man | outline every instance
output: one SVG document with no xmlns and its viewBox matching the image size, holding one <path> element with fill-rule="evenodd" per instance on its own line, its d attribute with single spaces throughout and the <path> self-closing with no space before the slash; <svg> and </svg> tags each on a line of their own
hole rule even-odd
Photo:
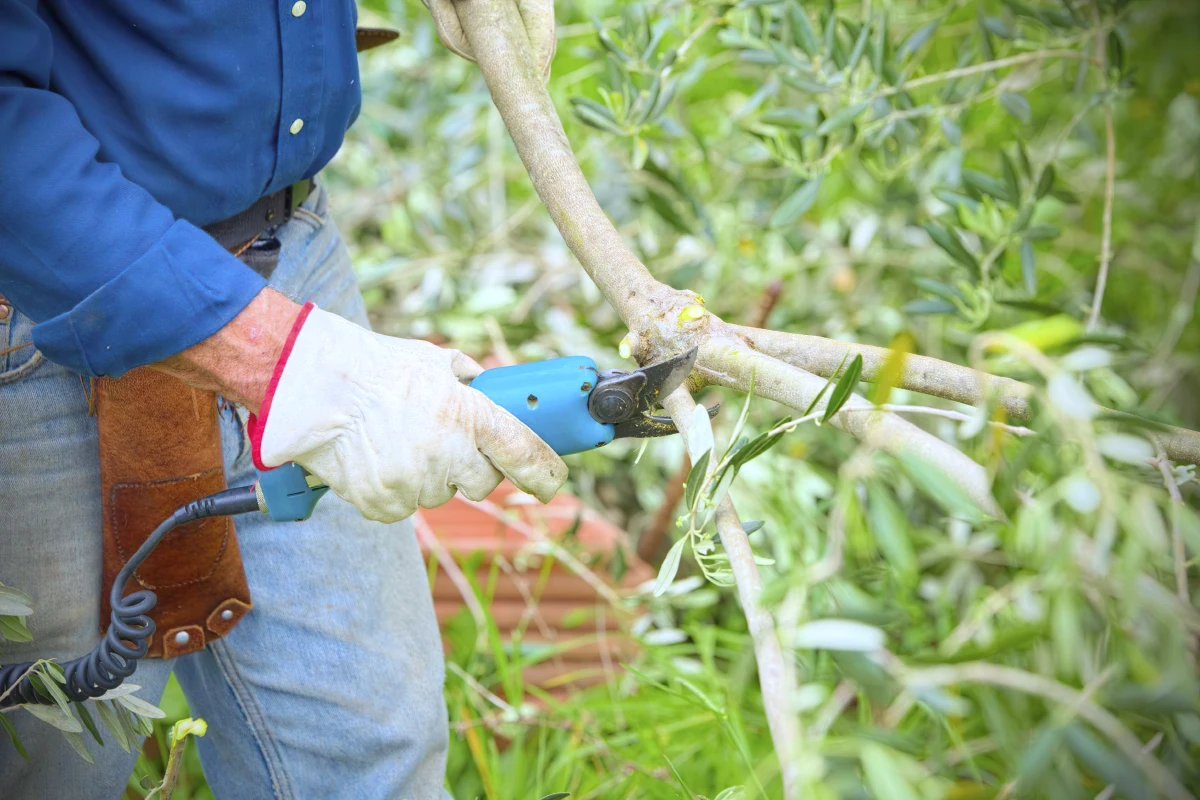
<svg viewBox="0 0 1200 800">
<path fill-rule="evenodd" d="M 441 794 L 447 741 L 439 638 L 421 557 L 410 524 L 392 524 L 459 492 L 481 499 L 505 476 L 545 502 L 566 479 L 566 466 L 536 435 L 464 383 L 480 368 L 459 352 L 370 333 L 347 253 L 331 220 L 317 173 L 335 154 L 360 105 L 353 2 L 209 0 L 203 2 L 0 0 L 0 581 L 33 595 L 32 644 L 0 643 L 0 665 L 49 656 L 64 661 L 86 654 L 99 637 L 103 537 L 131 535 L 109 507 L 126 487 L 101 471 L 124 456 L 106 451 L 114 414 L 131 405 L 155 412 L 121 424 L 134 440 L 152 428 L 150 459 L 176 457 L 171 446 L 204 420 L 194 392 L 195 416 L 159 429 L 155 390 L 121 394 L 136 367 L 141 387 L 187 385 L 221 394 L 220 437 L 228 486 L 247 485 L 260 468 L 297 460 L 334 489 L 309 522 L 278 524 L 261 515 L 238 517 L 236 529 L 254 608 L 231 630 L 211 619 L 158 642 L 166 655 L 199 646 L 195 637 L 227 635 L 176 659 L 144 659 L 132 679 L 146 700 L 156 701 L 173 667 L 195 716 L 207 718 L 210 732 L 198 744 L 207 777 L 219 798 L 429 798 Z M 7 798 L 118 797 L 135 760 L 110 742 L 88 766 L 52 728 L 22 713 L 10 715 L 32 757 L 26 764 L 0 736 L 0 794 Z M 551 0 L 519 1 L 531 43 L 548 69 L 555 35 Z M 430 0 L 440 36 L 457 54 L 471 56 L 450 0 Z M 104 378 L 90 395 L 81 376 Z M 99 422 L 88 411 L 99 394 Z"/>
</svg>

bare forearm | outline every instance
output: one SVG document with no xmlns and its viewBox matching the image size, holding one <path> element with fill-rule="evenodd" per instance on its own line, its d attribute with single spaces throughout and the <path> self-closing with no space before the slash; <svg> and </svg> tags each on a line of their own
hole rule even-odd
<svg viewBox="0 0 1200 800">
<path fill-rule="evenodd" d="M 171 357 L 151 366 L 197 388 L 217 392 L 229 400 L 243 405 L 258 414 L 273 371 L 301 307 L 273 289 L 264 289 L 238 316 L 209 338 Z"/>
</svg>

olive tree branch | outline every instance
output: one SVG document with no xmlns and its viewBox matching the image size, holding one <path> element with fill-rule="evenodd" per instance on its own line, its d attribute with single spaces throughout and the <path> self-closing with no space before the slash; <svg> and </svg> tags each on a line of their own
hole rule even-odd
<svg viewBox="0 0 1200 800">
<path fill-rule="evenodd" d="M 876 93 L 874 97 L 886 97 L 926 86 L 1028 63 L 1043 61 L 1053 58 L 1067 58 L 1093 62 L 1096 60 L 1081 51 L 1068 49 L 1048 49 L 1023 53 L 1017 55 L 923 76 L 892 86 L 887 87 Z"/>
<path fill-rule="evenodd" d="M 1028 400 L 1036 391 L 1031 385 L 1009 378 L 993 375 L 965 366 L 921 355 L 907 355 L 897 387 L 970 405 L 977 405 L 992 396 L 997 400 L 1011 419 L 1029 421 L 1033 415 Z M 890 352 L 886 347 L 843 342 L 814 335 L 767 330 L 729 324 L 725 328 L 758 352 L 823 377 L 832 376 L 847 354 L 863 356 L 862 380 L 869 382 L 877 380 Z M 1169 425 L 1156 425 L 1154 434 L 1169 458 L 1180 463 L 1200 463 L 1200 433 Z"/>
<path fill-rule="evenodd" d="M 1114 198 L 1115 170 L 1115 136 L 1111 104 L 1105 104 L 1106 157 L 1106 170 L 1102 224 L 1101 252 L 1096 286 L 1086 328 L 1090 331 L 1098 325 L 1111 262 L 1112 250 L 1112 218 Z"/>
<path fill-rule="evenodd" d="M 900 388 L 972 405 L 979 403 L 985 395 L 996 397 L 1010 417 L 1028 420 L 1030 411 L 1027 399 L 1033 392 L 1033 387 L 1013 379 L 995 376 L 964 366 L 921 355 L 911 354 L 905 357 L 903 372 L 896 386 Z M 871 383 L 877 379 L 891 351 L 885 347 L 842 342 L 814 335 L 784 332 L 730 325 L 731 331 L 757 351 L 824 377 L 832 375 L 847 354 L 863 356 L 862 379 Z"/>
<path fill-rule="evenodd" d="M 1157 457 L 1153 463 L 1159 470 L 1171 501 L 1171 524 L 1172 546 L 1177 595 L 1182 602 L 1190 604 L 1191 598 L 1188 585 L 1186 548 L 1180 523 L 1178 510 L 1183 504 L 1182 495 L 1174 475 L 1173 466 L 1163 450 L 1162 445 L 1156 442 Z"/>
<path fill-rule="evenodd" d="M 761 580 L 749 541 L 730 498 L 727 494 L 719 503 L 716 513 L 716 526 L 729 561 L 753 643 L 768 724 L 780 763 L 785 798 L 800 797 L 800 777 L 798 767 L 803 734 L 791 702 L 797 687 L 794 662 L 783 652 L 772 615 L 758 603 L 762 588 Z M 690 433 L 690 426 L 696 404 L 686 389 L 682 387 L 664 399 L 663 403 L 685 439 Z"/>
<path fill-rule="evenodd" d="M 532 59 L 527 35 L 512 0 L 461 0 L 455 8 L 489 89 L 536 191 L 565 240 L 594 282 L 631 331 L 624 344 L 641 363 L 702 346 L 694 379 L 746 390 L 755 371 L 759 395 L 803 409 L 825 384 L 816 367 L 785 352 L 797 346 L 794 336 L 732 327 L 706 311 L 698 295 L 659 284 L 629 248 L 597 202 L 573 154 L 558 115 Z M 780 646 L 771 614 L 758 605 L 758 577 L 752 554 L 728 498 L 719 507 L 718 523 L 744 607 L 754 635 L 760 682 L 788 800 L 800 792 L 800 736 L 791 706 L 795 678 Z M 986 469 L 955 448 L 896 415 L 876 408 L 855 395 L 830 422 L 871 444 L 892 453 L 914 453 L 937 466 L 986 512 L 1001 515 L 990 490 Z M 1012 417 L 1028 416 L 1029 386 L 930 358 L 912 357 L 904 376 L 926 393 L 972 403 L 987 395 L 999 396 Z M 847 350 L 864 352 L 868 375 L 877 375 L 887 351 L 807 337 L 800 347 L 807 359 L 827 360 L 825 375 L 833 374 Z M 693 401 L 683 391 L 668 400 L 668 407 L 685 436 Z M 1200 453 L 1200 436 L 1195 436 L 1195 452 Z"/>
<path fill-rule="evenodd" d="M 557 113 L 532 58 L 527 35 L 514 4 L 503 0 L 472 0 L 456 4 L 458 15 L 491 93 L 535 189 L 565 241 L 599 289 L 632 329 L 654 299 L 644 293 L 674 294 L 672 290 L 657 282 L 627 246 L 598 204 L 576 160 Z"/>
<path fill-rule="evenodd" d="M 990 492 L 990 481 L 985 469 L 959 450 L 895 414 L 880 409 L 858 395 L 851 395 L 847 402 L 830 420 L 831 424 L 893 455 L 905 453 L 916 455 L 940 469 L 970 497 L 981 509 L 995 517 L 1004 516 Z M 714 338 L 703 343 L 698 363 L 701 375 L 711 383 L 747 392 L 751 375 L 755 375 L 755 394 L 796 409 L 805 410 L 826 384 L 824 378 L 733 342 Z M 825 396 L 815 410 L 822 410 L 829 400 Z"/>
<path fill-rule="evenodd" d="M 1111 713 L 1088 698 L 1084 693 L 1049 678 L 1010 667 L 983 662 L 972 662 L 963 664 L 903 670 L 898 677 L 907 687 L 938 686 L 966 683 L 978 683 L 1008 688 L 1039 696 L 1070 709 L 1107 736 L 1120 751 L 1141 769 L 1156 790 L 1172 800 L 1194 800 L 1193 796 L 1160 761 L 1143 751 L 1143 744 Z"/>
</svg>

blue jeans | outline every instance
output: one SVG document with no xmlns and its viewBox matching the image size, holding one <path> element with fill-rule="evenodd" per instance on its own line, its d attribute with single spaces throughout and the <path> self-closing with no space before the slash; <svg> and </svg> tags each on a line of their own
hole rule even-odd
<svg viewBox="0 0 1200 800">
<path fill-rule="evenodd" d="M 143 660 L 132 678 L 144 699 L 157 703 L 172 668 L 185 691 L 193 716 L 208 720 L 208 735 L 197 741 L 206 775 L 218 798 L 433 798 L 441 796 L 447 744 L 442 651 L 424 564 L 410 522 L 387 526 L 365 520 L 351 506 L 329 493 L 308 522 L 279 524 L 262 515 L 242 515 L 236 522 L 254 608 L 229 635 L 201 651 L 172 661 Z M 79 378 L 27 347 L 0 356 L 0 582 L 32 594 L 35 612 L 28 620 L 35 641 L 27 644 L 0 643 L 0 664 L 46 657 L 68 660 L 86 653 L 98 639 L 101 550 L 101 522 L 96 425 Z M 10 714 L 33 760 L 26 764 L 0 733 L 0 794 L 5 798 L 118 798 L 136 760 L 111 741 L 102 749 L 89 740 L 96 765 L 85 763 L 53 729 L 22 711 Z M 297 301 L 310 301 L 366 326 L 365 311 L 344 243 L 329 216 L 324 192 L 318 188 L 280 233 L 282 253 L 270 285 Z M 245 410 L 230 405 L 221 414 L 228 485 L 248 485 L 255 476 L 244 431 Z M 16 312 L 0 324 L 0 351 L 30 341 L 31 320 Z"/>
</svg>

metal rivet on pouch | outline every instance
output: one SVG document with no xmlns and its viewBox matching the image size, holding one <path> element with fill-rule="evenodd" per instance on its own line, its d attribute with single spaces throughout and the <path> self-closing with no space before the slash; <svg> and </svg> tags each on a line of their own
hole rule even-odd
<svg viewBox="0 0 1200 800">
<path fill-rule="evenodd" d="M 220 615 L 220 619 L 227 621 L 231 620 L 234 616 L 232 610 L 225 609 L 227 610 L 222 611 Z"/>
<path fill-rule="evenodd" d="M 190 640 L 190 636 L 188 632 L 182 631 L 175 635 L 174 640 L 176 645 L 180 646 L 184 646 L 188 644 Z"/>
</svg>

